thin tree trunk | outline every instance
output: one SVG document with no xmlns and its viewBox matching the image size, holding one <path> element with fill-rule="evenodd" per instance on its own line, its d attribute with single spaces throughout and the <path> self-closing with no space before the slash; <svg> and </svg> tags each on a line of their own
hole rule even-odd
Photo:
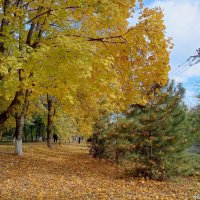
<svg viewBox="0 0 200 200">
<path fill-rule="evenodd" d="M 24 142 L 27 142 L 27 130 L 25 125 L 23 130 L 24 132 Z"/>
<path fill-rule="evenodd" d="M 115 148 L 115 160 L 118 165 L 119 163 L 119 154 L 117 146 L 118 146 L 118 138 L 116 138 L 115 145 L 116 145 Z M 117 111 L 116 120 L 116 132 L 118 135 L 118 128 L 119 124 L 118 126 L 119 116 Z"/>
<path fill-rule="evenodd" d="M 54 112 L 53 105 L 54 97 L 48 94 L 47 95 L 47 104 L 48 114 L 47 129 L 47 145 L 50 149 L 52 147 L 52 143 L 53 127 L 53 120 Z"/>
<path fill-rule="evenodd" d="M 33 126 L 32 125 L 30 126 L 31 132 L 31 140 L 33 143 Z"/>
<path fill-rule="evenodd" d="M 2 142 L 3 138 L 3 132 L 0 132 L 0 142 Z"/>
<path fill-rule="evenodd" d="M 150 171 L 149 178 L 152 179 L 152 159 L 153 153 L 152 138 L 152 113 L 153 103 L 153 99 L 150 99 L 150 108 L 149 119 L 151 123 L 150 130 L 149 128 L 148 143 L 148 155 L 149 153 L 148 158 L 149 156 L 148 160 L 148 164 L 149 170 Z M 152 91 L 153 95 L 154 97 L 154 91 Z"/>
</svg>

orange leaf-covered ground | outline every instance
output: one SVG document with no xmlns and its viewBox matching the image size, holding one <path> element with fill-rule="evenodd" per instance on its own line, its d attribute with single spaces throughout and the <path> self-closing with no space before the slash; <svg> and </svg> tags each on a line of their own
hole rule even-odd
<svg viewBox="0 0 200 200">
<path fill-rule="evenodd" d="M 107 200 L 117 200 L 121 199 L 126 200 L 142 199 L 146 200 L 151 199 L 162 199 L 166 200 L 175 199 L 193 199 L 195 195 L 200 194 L 200 182 L 194 178 L 179 178 L 172 181 L 163 182 L 129 178 L 122 178 L 122 171 L 114 164 L 102 160 L 91 158 L 86 145 L 71 144 L 59 146 L 56 146 L 52 149 L 47 149 L 46 145 L 42 143 L 30 143 L 28 144 L 24 144 L 24 155 L 21 157 L 16 156 L 11 153 L 13 147 L 6 145 L 0 145 L 0 199 L 3 200 L 43 199 L 54 200 L 66 199 L 85 200 Z"/>
</svg>

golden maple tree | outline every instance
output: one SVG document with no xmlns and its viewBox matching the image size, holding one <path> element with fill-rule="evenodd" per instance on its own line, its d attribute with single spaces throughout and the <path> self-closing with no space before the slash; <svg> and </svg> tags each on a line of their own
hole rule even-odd
<svg viewBox="0 0 200 200">
<path fill-rule="evenodd" d="M 165 85 L 167 82 L 167 77 L 169 69 L 169 49 L 172 45 L 169 39 L 165 38 L 165 27 L 163 23 L 163 16 L 162 11 L 158 8 L 153 9 L 143 8 L 141 1 L 129 0 L 120 1 L 116 0 L 57 0 L 53 1 L 41 0 L 31 1 L 33 0 L 3 0 L 0 5 L 1 9 L 0 14 L 1 19 L 0 36 L 0 50 L 1 54 L 0 65 L 0 100 L 2 104 L 0 119 L 0 124 L 4 123 L 11 113 L 16 117 L 16 144 L 18 154 L 22 154 L 21 145 L 24 122 L 29 104 L 30 104 L 29 98 L 36 98 L 40 95 L 48 95 L 56 98 L 63 110 L 71 117 L 78 119 L 80 127 L 86 132 L 90 132 L 92 123 L 97 116 L 101 107 L 112 111 L 119 112 L 128 105 L 134 103 L 145 103 L 147 97 L 145 91 L 149 90 L 153 84 Z M 134 17 L 135 7 L 137 3 L 140 7 L 140 15 L 136 24 L 129 27 L 128 19 Z"/>
</svg>

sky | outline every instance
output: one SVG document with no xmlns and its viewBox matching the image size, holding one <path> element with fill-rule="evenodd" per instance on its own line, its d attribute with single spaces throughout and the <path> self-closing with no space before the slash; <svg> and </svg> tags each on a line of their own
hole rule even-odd
<svg viewBox="0 0 200 200">
<path fill-rule="evenodd" d="M 161 7 L 164 13 L 164 22 L 166 26 L 166 37 L 173 37 L 174 48 L 171 52 L 170 62 L 171 66 L 171 70 L 168 77 L 175 79 L 176 83 L 182 83 L 186 90 L 185 99 L 185 103 L 190 107 L 194 106 L 196 102 L 195 95 L 200 93 L 200 63 L 190 67 L 188 62 L 184 63 L 189 57 L 196 54 L 196 49 L 200 48 L 200 0 L 144 0 L 144 5 L 150 7 Z M 182 73 L 180 72 L 185 71 Z"/>
</svg>

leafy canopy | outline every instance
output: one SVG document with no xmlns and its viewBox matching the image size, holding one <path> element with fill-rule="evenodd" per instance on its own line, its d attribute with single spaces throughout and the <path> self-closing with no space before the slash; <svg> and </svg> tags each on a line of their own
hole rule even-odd
<svg viewBox="0 0 200 200">
<path fill-rule="evenodd" d="M 56 96 L 62 107 L 70 116 L 79 117 L 81 121 L 91 122 L 98 113 L 101 106 L 103 106 L 107 109 L 118 111 L 124 109 L 128 104 L 137 103 L 145 103 L 148 98 L 145 91 L 150 89 L 153 84 L 157 83 L 164 86 L 167 82 L 167 74 L 169 70 L 169 49 L 171 45 L 170 39 L 165 39 L 165 27 L 163 23 L 163 16 L 162 11 L 158 8 L 153 9 L 143 8 L 140 2 L 140 14 L 137 25 L 129 27 L 128 19 L 134 16 L 136 0 L 124 0 L 123 2 L 116 0 L 58 0 L 54 1 L 38 0 L 34 1 L 30 0 L 25 1 L 19 0 L 5 0 L 0 3 L 1 28 L 0 33 L 0 50 L 1 54 L 0 65 L 0 101 L 4 104 L 1 111 L 5 110 L 14 97 L 15 93 L 20 89 L 32 89 L 32 98 L 47 93 Z M 19 69 L 21 73 L 19 78 Z"/>
</svg>

